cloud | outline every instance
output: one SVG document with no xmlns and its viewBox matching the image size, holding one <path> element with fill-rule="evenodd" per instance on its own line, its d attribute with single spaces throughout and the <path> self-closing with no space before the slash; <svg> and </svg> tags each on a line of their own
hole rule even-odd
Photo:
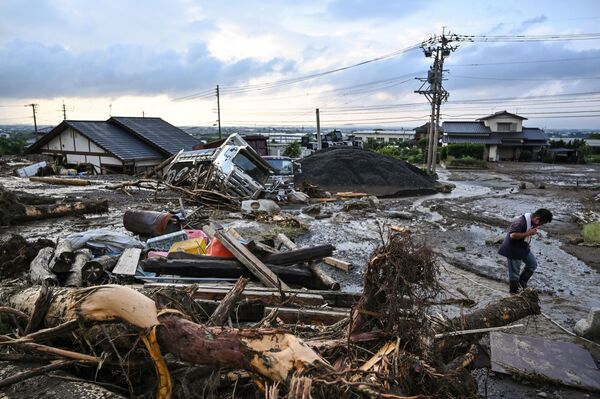
<svg viewBox="0 0 600 399">
<path fill-rule="evenodd" d="M 253 77 L 276 71 L 289 71 L 295 68 L 293 61 L 277 58 L 262 62 L 247 58 L 233 63 L 225 63 L 212 56 L 203 42 L 192 45 L 185 51 L 159 50 L 139 45 L 113 45 L 104 49 L 75 52 L 61 46 L 13 40 L 0 48 L 0 91 L 3 98 L 48 98 L 60 96 L 77 96 L 84 97 L 103 96 L 168 94 L 174 96 L 185 94 L 204 88 L 210 88 L 217 84 L 230 85 L 237 84 Z"/>
<path fill-rule="evenodd" d="M 405 0 L 401 1 L 395 0 L 379 0 L 375 2 L 367 0 L 334 0 L 328 6 L 328 12 L 331 17 L 337 19 L 398 19 L 414 13 L 419 10 L 425 7 L 426 2 L 415 0 Z"/>
</svg>

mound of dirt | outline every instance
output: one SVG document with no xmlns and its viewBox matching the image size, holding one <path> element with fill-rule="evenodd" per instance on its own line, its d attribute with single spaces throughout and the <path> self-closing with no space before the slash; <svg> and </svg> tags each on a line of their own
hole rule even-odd
<svg viewBox="0 0 600 399">
<path fill-rule="evenodd" d="M 420 169 L 402 161 L 370 151 L 352 147 L 335 147 L 317 152 L 312 155 L 301 160 L 302 173 L 295 177 L 295 183 L 299 185 L 305 182 L 316 185 L 325 190 L 332 192 L 343 192 L 348 191 L 363 192 L 382 197 L 389 197 L 436 193 L 438 189 L 438 183 Z"/>
</svg>

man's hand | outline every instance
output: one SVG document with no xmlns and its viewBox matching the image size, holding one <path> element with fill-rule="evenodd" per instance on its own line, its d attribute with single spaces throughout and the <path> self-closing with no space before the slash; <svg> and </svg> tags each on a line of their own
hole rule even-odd
<svg viewBox="0 0 600 399">
<path fill-rule="evenodd" d="M 538 233 L 537 228 L 532 228 L 528 230 L 528 231 L 520 233 L 519 232 L 515 232 L 510 234 L 510 238 L 513 239 L 519 240 L 529 236 L 535 235 Z"/>
<path fill-rule="evenodd" d="M 526 236 L 532 236 L 538 234 L 537 228 L 533 228 L 529 229 L 526 233 Z"/>
</svg>

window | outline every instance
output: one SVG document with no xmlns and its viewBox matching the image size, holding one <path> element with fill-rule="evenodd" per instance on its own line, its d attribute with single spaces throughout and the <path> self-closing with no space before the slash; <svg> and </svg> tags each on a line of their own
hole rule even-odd
<svg viewBox="0 0 600 399">
<path fill-rule="evenodd" d="M 501 122 L 497 123 L 497 131 L 502 132 L 507 132 L 512 131 L 512 124 L 507 122 Z"/>
</svg>

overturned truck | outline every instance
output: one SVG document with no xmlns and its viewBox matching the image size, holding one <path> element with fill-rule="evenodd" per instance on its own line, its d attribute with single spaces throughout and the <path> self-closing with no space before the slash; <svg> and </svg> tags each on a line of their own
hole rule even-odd
<svg viewBox="0 0 600 399">
<path fill-rule="evenodd" d="M 202 189 L 221 192 L 235 198 L 243 199 L 258 198 L 262 193 L 269 178 L 274 172 L 273 168 L 246 142 L 237 134 L 231 134 L 220 147 L 190 151 L 181 151 L 174 158 L 164 174 L 164 182 L 176 186 L 190 187 L 194 190 Z"/>
</svg>

